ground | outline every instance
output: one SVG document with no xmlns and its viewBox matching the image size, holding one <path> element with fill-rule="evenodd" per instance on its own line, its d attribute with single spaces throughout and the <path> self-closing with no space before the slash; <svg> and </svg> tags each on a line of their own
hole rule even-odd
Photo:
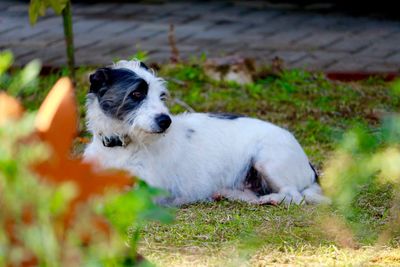
<svg viewBox="0 0 400 267">
<path fill-rule="evenodd" d="M 203 203 L 185 206 L 176 210 L 176 219 L 174 223 L 167 225 L 152 223 L 143 228 L 139 252 L 150 261 L 160 266 L 231 266 L 300 265 L 371 265 L 375 266 L 400 265 L 399 238 L 392 239 L 387 246 L 373 246 L 384 228 L 392 196 L 390 186 L 381 185 L 363 189 L 353 204 L 359 211 L 348 220 L 349 227 L 355 232 L 342 231 L 335 220 L 337 213 L 334 207 L 323 208 L 312 206 L 294 206 L 284 207 L 247 205 L 243 203 L 222 201 L 213 203 Z M 181 112 L 186 110 L 174 100 L 178 99 L 200 112 L 234 112 L 267 120 L 289 129 L 298 139 L 318 170 L 323 170 L 324 164 L 330 156 L 343 132 L 355 123 L 366 125 L 373 132 L 379 124 L 379 120 L 386 114 L 399 111 L 400 98 L 391 91 L 392 85 L 378 78 L 373 78 L 360 82 L 344 83 L 327 80 L 322 74 L 305 72 L 301 70 L 286 71 L 278 75 L 265 75 L 265 71 L 259 73 L 255 83 L 243 86 L 230 82 L 215 82 L 206 77 L 199 62 L 182 65 L 166 65 L 161 67 L 159 74 L 167 79 L 172 96 L 170 103 L 172 112 Z M 29 109 L 35 109 L 49 88 L 60 74 L 56 73 L 42 78 L 39 85 L 47 90 L 36 91 L 28 95 L 20 94 L 21 98 Z M 83 68 L 78 71 L 77 92 L 81 115 L 84 116 L 84 96 L 88 87 L 87 76 L 90 69 Z M 83 145 L 78 139 L 74 153 L 79 154 Z M 87 137 L 82 119 L 81 128 L 81 137 Z M 362 224 L 361 229 L 355 226 Z"/>
</svg>

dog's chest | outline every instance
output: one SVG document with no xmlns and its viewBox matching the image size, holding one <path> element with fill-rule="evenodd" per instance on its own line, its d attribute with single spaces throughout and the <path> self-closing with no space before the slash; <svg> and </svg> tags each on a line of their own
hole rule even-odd
<svg viewBox="0 0 400 267">
<path fill-rule="evenodd" d="M 107 148 L 101 145 L 99 145 L 95 151 L 95 157 L 101 164 L 105 168 L 114 168 L 126 170 L 134 176 L 140 177 L 152 186 L 162 187 L 165 185 L 161 182 L 165 172 L 163 173 L 162 169 L 165 169 L 167 164 L 161 163 L 159 158 L 152 153 L 151 153 L 146 149 L 140 149 L 136 147 L 117 147 Z"/>
</svg>

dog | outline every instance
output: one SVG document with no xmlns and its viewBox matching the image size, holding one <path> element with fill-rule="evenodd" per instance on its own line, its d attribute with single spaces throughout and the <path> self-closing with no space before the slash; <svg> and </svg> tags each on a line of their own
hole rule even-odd
<svg viewBox="0 0 400 267">
<path fill-rule="evenodd" d="M 90 87 L 87 97 L 87 126 L 93 137 L 83 153 L 84 160 L 97 162 L 103 168 L 119 168 L 139 177 L 151 186 L 166 190 L 170 196 L 158 200 L 160 204 L 179 206 L 185 204 L 209 200 L 218 197 L 258 204 L 301 203 L 329 203 L 329 199 L 323 195 L 318 182 L 318 176 L 299 143 L 290 132 L 271 123 L 252 118 L 230 114 L 196 113 L 170 114 L 165 102 L 169 95 L 166 86 L 166 82 L 140 61 L 120 61 L 111 66 L 98 69 L 90 76 Z"/>
</svg>

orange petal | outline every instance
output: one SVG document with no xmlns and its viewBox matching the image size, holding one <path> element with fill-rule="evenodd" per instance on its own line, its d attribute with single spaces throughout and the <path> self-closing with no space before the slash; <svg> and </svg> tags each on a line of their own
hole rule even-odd
<svg viewBox="0 0 400 267">
<path fill-rule="evenodd" d="M 73 84 L 70 79 L 65 77 L 58 80 L 49 93 L 39 109 L 35 122 L 35 126 L 42 139 L 51 145 L 56 155 L 62 157 L 68 153 L 73 139 L 76 134 L 77 123 L 76 114 L 77 114 L 76 109 Z"/>
</svg>

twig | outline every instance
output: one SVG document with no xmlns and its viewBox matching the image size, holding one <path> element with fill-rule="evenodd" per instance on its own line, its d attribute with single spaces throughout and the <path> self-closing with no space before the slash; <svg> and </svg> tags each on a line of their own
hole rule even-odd
<svg viewBox="0 0 400 267">
<path fill-rule="evenodd" d="M 174 97 L 173 102 L 183 107 L 188 111 L 192 113 L 195 113 L 196 111 L 186 103 L 183 101 L 177 98 L 175 98 Z"/>
<path fill-rule="evenodd" d="M 67 2 L 65 7 L 62 11 L 64 30 L 64 32 L 66 47 L 68 66 L 69 74 L 73 81 L 75 82 L 75 61 L 74 54 L 73 33 L 72 11 L 71 3 L 72 2 L 68 1 Z"/>
<path fill-rule="evenodd" d="M 171 63 L 178 63 L 180 60 L 179 55 L 179 51 L 176 44 L 174 24 L 170 24 L 169 32 L 168 36 L 169 44 L 171 48 L 171 55 L 170 57 Z"/>
<path fill-rule="evenodd" d="M 183 81 L 172 77 L 165 77 L 165 78 L 168 82 L 172 82 L 179 85 L 184 86 L 187 84 Z"/>
</svg>

